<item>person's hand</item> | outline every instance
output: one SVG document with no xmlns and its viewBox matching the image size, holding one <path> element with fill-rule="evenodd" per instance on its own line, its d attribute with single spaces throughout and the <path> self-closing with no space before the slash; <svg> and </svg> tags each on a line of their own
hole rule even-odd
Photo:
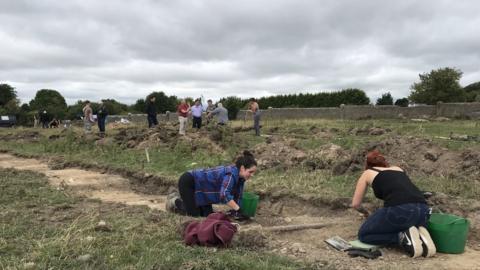
<svg viewBox="0 0 480 270">
<path fill-rule="evenodd" d="M 368 218 L 368 217 L 370 214 L 368 210 L 362 206 L 361 206 L 357 208 L 354 208 L 360 213 L 364 216 L 362 217 Z"/>
<path fill-rule="evenodd" d="M 227 211 L 227 215 L 228 215 L 232 218 L 237 221 L 242 221 L 250 219 L 249 217 L 241 213 L 241 209 L 237 210 L 232 210 L 234 209 Z"/>
</svg>

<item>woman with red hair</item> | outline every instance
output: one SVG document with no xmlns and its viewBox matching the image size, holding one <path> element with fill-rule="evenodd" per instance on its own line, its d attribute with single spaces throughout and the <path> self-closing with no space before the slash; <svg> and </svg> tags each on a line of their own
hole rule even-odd
<svg viewBox="0 0 480 270">
<path fill-rule="evenodd" d="M 424 198 L 422 193 L 411 181 L 405 172 L 399 166 L 390 166 L 383 155 L 376 150 L 367 154 L 365 170 L 358 180 L 352 201 L 352 207 L 358 210 L 362 210 L 361 203 L 368 186 L 372 186 L 375 196 L 384 201 L 384 207 L 379 209 L 369 216 L 359 230 L 358 235 L 359 240 L 365 243 L 379 245 L 390 245 L 394 244 L 402 246 L 409 255 L 414 258 L 421 255 L 425 257 L 433 256 L 436 252 L 435 246 L 428 232 L 425 227 L 428 219 L 430 210 Z"/>
</svg>

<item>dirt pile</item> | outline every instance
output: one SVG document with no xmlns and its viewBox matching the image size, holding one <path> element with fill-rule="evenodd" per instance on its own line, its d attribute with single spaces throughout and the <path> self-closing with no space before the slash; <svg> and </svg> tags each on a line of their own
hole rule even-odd
<svg viewBox="0 0 480 270">
<path fill-rule="evenodd" d="M 42 137 L 38 131 L 24 131 L 26 132 L 18 133 L 8 133 L 0 136 L 0 141 L 21 141 L 34 142 L 39 141 Z"/>
<path fill-rule="evenodd" d="M 358 171 L 363 168 L 365 160 L 366 152 L 376 149 L 385 155 L 390 164 L 398 165 L 408 172 L 420 173 L 444 177 L 461 178 L 472 178 L 480 179 L 480 152 L 476 150 L 453 151 L 439 146 L 432 142 L 432 140 L 412 137 L 400 137 L 396 136 L 382 141 L 375 142 L 371 142 L 361 149 L 353 151 L 344 159 L 345 155 L 339 157 L 340 160 L 332 166 L 332 170 L 335 175 L 340 175 L 345 173 Z"/>
<path fill-rule="evenodd" d="M 295 146 L 295 140 L 291 139 L 286 139 L 280 136 L 272 136 L 263 143 L 257 144 L 253 152 L 257 160 L 258 166 L 261 169 L 265 169 L 269 168 L 280 167 L 285 169 L 293 167 L 300 164 L 307 158 L 307 154 L 303 151 L 299 149 Z"/>
<path fill-rule="evenodd" d="M 330 168 L 340 160 L 346 160 L 349 156 L 348 152 L 341 147 L 335 144 L 330 143 L 320 147 L 320 149 L 313 151 L 308 154 L 308 158 L 305 160 L 304 165 L 311 170 L 322 169 Z"/>
<path fill-rule="evenodd" d="M 385 134 L 391 132 L 392 130 L 388 128 L 385 129 L 380 127 L 374 127 L 370 125 L 366 125 L 366 126 L 359 128 L 352 128 L 348 130 L 348 133 L 352 135 L 363 135 L 376 136 Z"/>
<path fill-rule="evenodd" d="M 188 145 L 193 152 L 199 149 L 207 149 L 215 151 L 221 151 L 220 147 L 224 147 L 233 141 L 233 133 L 229 127 L 208 127 L 199 131 L 190 131 L 184 136 L 178 135 L 178 125 L 168 122 L 161 122 L 157 127 L 150 129 L 126 128 L 122 128 L 113 138 L 113 143 L 120 145 L 126 148 L 142 149 L 155 147 L 156 146 L 165 146 L 173 149 L 180 143 Z"/>
</svg>

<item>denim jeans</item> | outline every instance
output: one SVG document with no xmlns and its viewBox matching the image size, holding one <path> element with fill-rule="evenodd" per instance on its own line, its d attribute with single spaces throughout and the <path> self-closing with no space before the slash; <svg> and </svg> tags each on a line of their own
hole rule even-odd
<svg viewBox="0 0 480 270">
<path fill-rule="evenodd" d="M 358 239 L 365 243 L 377 245 L 399 244 L 399 232 L 405 231 L 412 226 L 425 226 L 429 217 L 429 207 L 423 203 L 410 203 L 389 207 L 385 207 L 378 210 L 368 217 L 366 221 L 362 225 L 358 233 Z"/>
</svg>

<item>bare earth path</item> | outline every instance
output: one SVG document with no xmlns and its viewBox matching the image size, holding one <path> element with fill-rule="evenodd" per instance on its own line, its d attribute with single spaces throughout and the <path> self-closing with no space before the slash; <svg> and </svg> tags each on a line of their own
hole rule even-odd
<svg viewBox="0 0 480 270">
<path fill-rule="evenodd" d="M 50 184 L 59 188 L 63 188 L 67 187 L 78 194 L 108 202 L 123 203 L 129 205 L 145 205 L 154 209 L 165 210 L 165 196 L 139 194 L 132 191 L 128 180 L 120 176 L 111 174 L 104 174 L 97 172 L 71 168 L 56 170 L 50 170 L 47 164 L 35 159 L 28 159 L 20 158 L 7 154 L 0 154 L 0 167 L 7 168 L 14 168 L 20 170 L 30 170 L 44 174 L 48 177 Z"/>
<path fill-rule="evenodd" d="M 384 255 L 376 260 L 369 260 L 361 258 L 350 258 L 344 253 L 333 250 L 324 243 L 325 239 L 338 234 L 345 239 L 354 239 L 358 228 L 362 221 L 355 212 L 347 211 L 336 211 L 299 205 L 288 205 L 284 203 L 281 210 L 272 215 L 273 211 L 278 204 L 270 204 L 262 201 L 255 222 L 243 227 L 266 227 L 278 225 L 325 223 L 334 224 L 325 228 L 288 232 L 267 234 L 267 247 L 276 253 L 319 263 L 332 264 L 339 269 L 480 269 L 480 252 L 478 247 L 467 247 L 466 252 L 460 255 L 440 254 L 428 259 L 421 258 L 415 259 L 408 258 L 399 251 L 394 249 L 384 249 Z M 12 168 L 20 170 L 29 170 L 45 174 L 52 185 L 60 189 L 67 189 L 78 194 L 108 202 L 123 203 L 129 205 L 145 205 L 154 209 L 165 210 L 165 197 L 161 195 L 147 195 L 133 192 L 127 179 L 117 175 L 103 173 L 79 169 L 69 169 L 51 170 L 44 162 L 34 159 L 26 159 L 7 154 L 0 154 L 0 168 Z"/>
</svg>

